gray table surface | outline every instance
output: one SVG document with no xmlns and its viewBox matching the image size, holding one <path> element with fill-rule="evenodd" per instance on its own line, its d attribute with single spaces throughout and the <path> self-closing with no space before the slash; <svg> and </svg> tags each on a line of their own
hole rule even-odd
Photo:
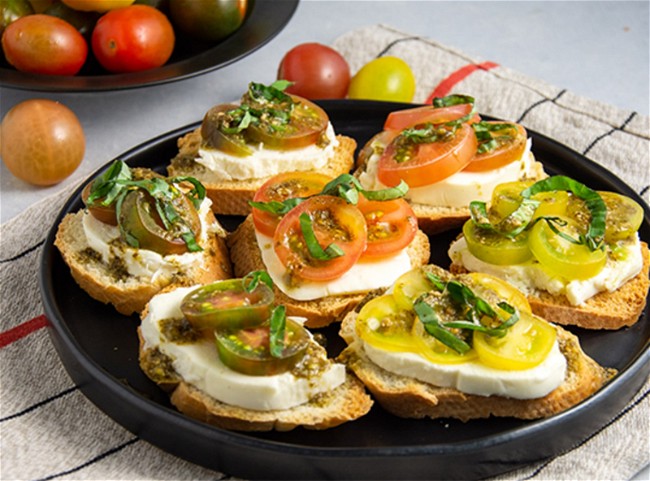
<svg viewBox="0 0 650 481">
<path fill-rule="evenodd" d="M 128 149 L 168 131 L 199 120 L 211 105 L 238 98 L 249 81 L 269 82 L 275 79 L 277 68 L 283 54 L 296 44 L 312 41 L 328 44 L 341 35 L 353 29 L 380 23 L 457 48 L 472 56 L 492 61 L 582 95 L 648 116 L 650 108 L 650 66 L 649 29 L 650 5 L 649 1 L 547 1 L 543 2 L 511 1 L 500 2 L 486 1 L 438 2 L 430 1 L 362 1 L 302 0 L 288 25 L 268 44 L 232 65 L 200 76 L 157 86 L 111 92 L 87 93 L 53 93 L 28 91 L 0 86 L 0 114 L 2 118 L 13 105 L 30 98 L 48 98 L 62 102 L 77 114 L 84 128 L 86 137 L 86 155 L 80 167 L 64 182 L 49 188 L 33 187 L 13 177 L 4 166 L 0 166 L 0 223 L 11 219 L 30 205 L 80 180 Z M 634 479 L 650 479 L 647 468 Z"/>
</svg>

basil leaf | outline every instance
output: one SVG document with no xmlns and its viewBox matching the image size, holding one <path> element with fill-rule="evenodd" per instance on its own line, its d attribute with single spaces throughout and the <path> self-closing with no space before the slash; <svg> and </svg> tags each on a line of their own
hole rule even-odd
<svg viewBox="0 0 650 481">
<path fill-rule="evenodd" d="M 457 94 L 453 94 L 441 98 L 436 96 L 432 101 L 433 106 L 437 108 L 440 107 L 447 107 L 456 105 L 467 104 L 475 104 L 475 100 L 472 96 Z"/>
<path fill-rule="evenodd" d="M 420 321 L 423 325 L 427 333 L 431 335 L 446 346 L 461 354 L 465 353 L 471 349 L 470 345 L 443 327 L 440 322 L 433 308 L 423 301 L 417 301 L 414 305 L 414 309 Z"/>
<path fill-rule="evenodd" d="M 245 290 L 250 293 L 256 289 L 260 282 L 262 282 L 268 286 L 269 288 L 273 288 L 273 281 L 267 271 L 261 271 L 253 271 L 247 274 L 242 280 L 243 285 Z"/>
<path fill-rule="evenodd" d="M 438 276 L 434 274 L 427 272 L 425 274 L 427 278 L 434 286 L 438 291 L 443 292 L 446 288 L 446 282 L 445 282 Z"/>
<path fill-rule="evenodd" d="M 101 177 L 93 181 L 87 202 L 91 204 L 99 199 L 103 199 L 99 205 L 107 206 L 112 204 L 117 198 L 123 188 L 118 182 L 121 181 L 128 181 L 132 178 L 130 170 L 126 163 L 118 159 L 113 163 Z"/>
<path fill-rule="evenodd" d="M 284 345 L 286 322 L 286 309 L 284 305 L 279 305 L 272 310 L 270 320 L 270 325 L 269 348 L 271 356 L 278 358 L 281 357 L 284 349 Z"/>
<path fill-rule="evenodd" d="M 317 260 L 326 261 L 344 255 L 344 252 L 337 245 L 332 243 L 324 249 L 321 246 L 318 241 L 314 232 L 311 219 L 307 213 L 303 212 L 299 217 L 300 225 L 310 256 Z"/>
</svg>

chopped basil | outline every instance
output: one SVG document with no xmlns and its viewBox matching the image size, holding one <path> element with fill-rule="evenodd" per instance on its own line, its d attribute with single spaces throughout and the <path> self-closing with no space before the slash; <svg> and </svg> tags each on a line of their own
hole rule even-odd
<svg viewBox="0 0 650 481">
<path fill-rule="evenodd" d="M 311 218 L 308 214 L 303 212 L 299 217 L 300 227 L 310 256 L 317 260 L 326 261 L 344 255 L 343 250 L 334 243 L 328 245 L 324 250 L 318 241 L 314 232 Z"/>
<path fill-rule="evenodd" d="M 267 271 L 253 271 L 247 274 L 242 280 L 243 285 L 245 290 L 250 293 L 256 289 L 260 282 L 262 282 L 268 286 L 269 288 L 273 288 L 273 281 Z"/>
<path fill-rule="evenodd" d="M 284 349 L 284 345 L 286 322 L 286 308 L 282 305 L 278 305 L 271 311 L 270 324 L 269 347 L 271 356 L 276 357 L 281 357 Z"/>
<path fill-rule="evenodd" d="M 511 131 L 516 128 L 513 124 L 505 123 L 494 123 L 482 121 L 471 124 L 478 141 L 477 153 L 479 154 L 493 151 L 501 145 L 506 142 L 514 140 L 515 136 L 506 133 L 495 137 L 491 133 L 505 131 Z"/>
</svg>

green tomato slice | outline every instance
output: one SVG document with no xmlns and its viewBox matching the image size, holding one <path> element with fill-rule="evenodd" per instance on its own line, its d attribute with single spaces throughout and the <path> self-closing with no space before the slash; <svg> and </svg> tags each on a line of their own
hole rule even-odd
<svg viewBox="0 0 650 481">
<path fill-rule="evenodd" d="M 238 157 L 245 157 L 250 155 L 254 152 L 247 144 L 237 125 L 242 121 L 231 112 L 235 112 L 238 106 L 231 104 L 221 104 L 211 108 L 204 117 L 201 127 L 201 134 L 202 138 L 207 145 L 213 148 Z M 225 133 L 226 129 L 232 129 L 233 133 Z"/>
<path fill-rule="evenodd" d="M 606 264 L 607 256 L 603 249 L 590 250 L 587 245 L 573 243 L 554 232 L 547 222 L 542 220 L 537 222 L 530 231 L 529 241 L 530 249 L 537 261 L 550 272 L 569 280 L 582 280 L 590 278 L 598 274 Z M 556 227 L 559 231 L 575 239 L 579 238 L 582 232 L 579 223 L 568 217 L 558 217 L 565 225 Z"/>
<path fill-rule="evenodd" d="M 485 262 L 496 265 L 507 265 L 520 264 L 525 262 L 533 257 L 528 245 L 528 240 L 529 234 L 527 230 L 514 237 L 506 237 L 496 232 L 478 227 L 471 218 L 464 225 L 462 230 L 468 246 L 469 251 L 477 258 Z"/>
<path fill-rule="evenodd" d="M 245 329 L 229 328 L 215 330 L 215 337 L 218 354 L 221 361 L 228 367 L 243 374 L 254 376 L 264 376 L 281 374 L 290 370 L 302 359 L 306 352 L 310 341 L 310 337 L 306 329 L 299 323 L 291 319 L 286 319 L 284 344 L 279 356 L 273 356 L 270 351 L 270 323 Z"/>
<path fill-rule="evenodd" d="M 473 336 L 473 345 L 481 363 L 496 369 L 507 370 L 523 370 L 532 368 L 540 364 L 545 360 L 552 348 L 557 336 L 557 331 L 552 325 L 540 318 L 524 311 L 520 311 L 521 317 L 513 326 L 508 329 L 507 334 L 503 337 L 496 337 L 480 332 L 475 332 Z"/>
<path fill-rule="evenodd" d="M 600 191 L 599 194 L 605 203 L 607 208 L 605 239 L 606 243 L 611 243 L 628 238 L 638 231 L 643 221 L 644 213 L 643 209 L 639 204 L 629 197 L 613 192 Z"/>
<path fill-rule="evenodd" d="M 358 336 L 365 342 L 379 349 L 395 352 L 411 352 L 415 350 L 415 344 L 411 334 L 411 330 L 414 319 L 414 313 L 399 306 L 393 296 L 389 294 L 374 298 L 364 305 L 357 316 L 355 328 Z"/>
<path fill-rule="evenodd" d="M 242 279 L 231 279 L 213 283 L 199 288 L 186 295 L 181 304 L 181 310 L 190 324 L 199 330 L 228 328 L 237 329 L 242 329 L 261 325 L 269 319 L 274 299 L 274 292 L 265 283 L 259 283 L 250 293 L 246 290 Z"/>
</svg>

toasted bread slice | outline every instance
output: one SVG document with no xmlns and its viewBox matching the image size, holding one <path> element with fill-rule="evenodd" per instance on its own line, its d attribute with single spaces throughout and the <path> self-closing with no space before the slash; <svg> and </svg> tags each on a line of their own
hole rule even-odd
<svg viewBox="0 0 650 481">
<path fill-rule="evenodd" d="M 168 176 L 193 176 L 203 183 L 207 190 L 207 194 L 213 201 L 212 208 L 215 213 L 225 215 L 248 215 L 252 209 L 249 204 L 255 193 L 270 177 L 247 180 L 234 180 L 215 182 L 211 181 L 206 168 L 194 160 L 197 158 L 202 139 L 199 128 L 178 139 L 179 152 L 168 167 Z M 356 147 L 356 141 L 348 136 L 336 135 L 339 143 L 332 156 L 328 161 L 326 166 L 317 171 L 335 178 L 342 174 L 350 172 L 354 164 L 354 154 Z"/>
<path fill-rule="evenodd" d="M 276 303 L 286 305 L 288 315 L 308 318 L 304 325 L 313 328 L 325 326 L 341 318 L 365 297 L 367 293 L 331 296 L 325 298 L 307 301 L 299 301 L 292 299 L 275 287 Z M 241 277 L 255 270 L 264 270 L 265 266 L 257 242 L 252 217 L 248 216 L 245 220 L 227 239 L 235 276 Z M 430 246 L 427 236 L 419 230 L 414 240 L 408 248 L 411 265 L 415 267 L 426 264 L 430 256 Z"/>
<path fill-rule="evenodd" d="M 577 337 L 560 327 L 556 327 L 560 349 L 567 360 L 567 371 L 564 382 L 560 386 L 544 397 L 525 400 L 496 396 L 485 396 L 466 394 L 453 388 L 435 386 L 415 379 L 394 374 L 376 365 L 367 357 L 360 342 L 355 340 L 354 328 L 357 312 L 351 312 L 344 319 L 341 326 L 341 335 L 349 344 L 339 357 L 363 382 L 380 405 L 393 414 L 405 418 L 456 418 L 463 421 L 493 416 L 498 417 L 513 417 L 523 419 L 532 419 L 548 417 L 570 408 L 599 390 L 604 384 L 616 374 L 615 370 L 602 367 L 582 351 Z"/>
<path fill-rule="evenodd" d="M 641 247 L 644 261 L 642 269 L 635 277 L 613 292 L 601 292 L 586 301 L 583 305 L 577 306 L 572 305 L 565 296 L 552 294 L 544 291 L 538 291 L 527 297 L 533 312 L 537 315 L 561 325 L 573 325 L 588 329 L 594 329 L 613 330 L 632 325 L 637 322 L 646 304 L 650 282 L 649 276 L 650 262 L 650 254 L 647 243 L 641 241 Z M 457 263 L 451 262 L 450 271 L 457 274 L 467 272 L 465 267 Z"/>
<path fill-rule="evenodd" d="M 113 305 L 120 314 L 128 315 L 141 312 L 149 300 L 162 289 L 170 285 L 190 285 L 207 283 L 217 280 L 230 278 L 232 270 L 225 242 L 225 233 L 210 210 L 206 209 L 206 224 L 211 226 L 212 231 L 204 241 L 199 241 L 203 250 L 196 263 L 180 268 L 170 276 L 159 276 L 156 280 L 128 275 L 120 261 L 114 258 L 108 263 L 104 262 L 100 254 L 90 247 L 83 226 L 83 216 L 89 214 L 83 210 L 66 215 L 58 228 L 55 243 L 75 280 L 91 297 L 101 302 Z"/>
</svg>

